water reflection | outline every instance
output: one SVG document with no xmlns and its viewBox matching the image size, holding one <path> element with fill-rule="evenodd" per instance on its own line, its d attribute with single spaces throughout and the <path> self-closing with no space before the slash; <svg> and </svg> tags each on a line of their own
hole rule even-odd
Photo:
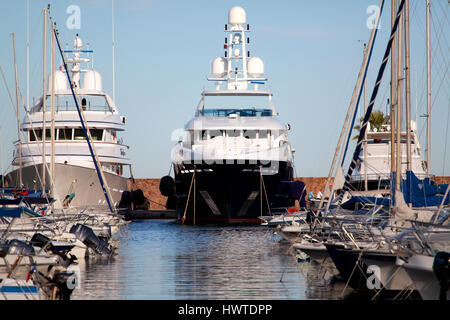
<svg viewBox="0 0 450 320">
<path fill-rule="evenodd" d="M 305 278 L 297 268 L 296 258 L 289 252 L 289 244 L 281 242 L 279 237 L 273 234 L 273 230 L 259 226 L 247 227 L 181 226 L 170 220 L 135 221 L 129 225 L 129 237 L 121 239 L 118 255 L 112 259 L 103 261 L 88 261 L 81 267 L 81 287 L 73 292 L 73 299 L 306 299 L 305 291 L 306 287 Z"/>
</svg>

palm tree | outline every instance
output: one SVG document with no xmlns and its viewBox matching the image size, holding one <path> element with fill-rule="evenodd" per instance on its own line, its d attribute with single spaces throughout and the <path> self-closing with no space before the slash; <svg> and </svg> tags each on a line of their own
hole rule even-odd
<svg viewBox="0 0 450 320">
<path fill-rule="evenodd" d="M 389 123 L 390 119 L 389 115 L 385 116 L 383 112 L 379 110 L 376 110 L 371 113 L 369 120 L 370 127 L 373 129 L 377 129 L 375 130 L 378 131 L 381 129 L 381 126 Z M 359 124 L 354 126 L 354 130 L 360 131 L 361 129 L 361 124 Z M 355 140 L 359 138 L 359 132 L 358 135 L 355 136 L 351 139 Z M 362 116 L 360 119 L 360 123 L 362 123 L 364 119 Z"/>
</svg>

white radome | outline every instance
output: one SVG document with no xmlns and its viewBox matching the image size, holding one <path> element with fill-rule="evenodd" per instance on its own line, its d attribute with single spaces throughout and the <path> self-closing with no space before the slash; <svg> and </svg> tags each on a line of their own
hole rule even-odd
<svg viewBox="0 0 450 320">
<path fill-rule="evenodd" d="M 263 60 L 257 57 L 253 57 L 249 59 L 247 65 L 248 74 L 249 74 L 254 77 L 256 77 L 260 76 L 264 74 L 264 65 Z"/>
<path fill-rule="evenodd" d="M 51 86 L 54 76 L 54 82 L 55 80 L 54 87 L 54 91 L 56 92 L 63 91 L 67 91 L 68 89 L 68 84 L 66 76 L 64 72 L 58 70 L 53 73 L 53 76 L 49 75 L 47 88 L 48 86 L 48 90 L 49 94 L 51 90 Z"/>
<path fill-rule="evenodd" d="M 102 80 L 100 74 L 96 71 L 92 70 L 88 70 L 84 75 L 82 85 L 82 89 L 87 90 L 103 91 L 102 90 Z"/>
<path fill-rule="evenodd" d="M 246 13 L 244 9 L 240 7 L 236 6 L 231 9 L 230 10 L 228 14 L 228 23 L 232 25 L 242 25 L 246 23 Z"/>
<path fill-rule="evenodd" d="M 227 73 L 228 63 L 227 59 L 226 59 L 222 57 L 217 57 L 212 63 L 212 74 L 220 78 L 224 77 Z"/>
</svg>

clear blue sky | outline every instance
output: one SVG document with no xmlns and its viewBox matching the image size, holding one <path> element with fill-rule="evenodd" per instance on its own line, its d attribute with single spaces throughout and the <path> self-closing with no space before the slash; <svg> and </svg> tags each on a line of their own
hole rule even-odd
<svg viewBox="0 0 450 320">
<path fill-rule="evenodd" d="M 135 178 L 160 177 L 167 174 L 170 166 L 171 134 L 175 129 L 180 128 L 192 117 L 203 88 L 213 86 L 205 80 L 210 72 L 210 64 L 215 57 L 223 55 L 224 28 L 229 8 L 240 5 L 247 11 L 247 21 L 251 26 L 251 55 L 263 58 L 274 101 L 282 121 L 291 124 L 290 139 L 296 151 L 296 170 L 298 176 L 327 176 L 340 130 L 343 123 L 362 59 L 362 41 L 367 43 L 370 33 L 366 24 L 372 13 L 366 11 L 370 5 L 378 5 L 378 0 L 314 1 L 210 1 L 115 0 L 116 105 L 127 120 L 127 130 L 122 136 L 130 147 Z M 111 0 L 57 1 L 30 0 L 30 96 L 42 95 L 42 9 L 50 3 L 52 16 L 59 28 L 63 41 L 71 44 L 76 33 L 95 50 L 94 67 L 103 75 L 103 89 L 112 96 Z M 432 173 L 438 175 L 450 175 L 450 143 L 446 134 L 450 104 L 448 68 L 449 36 L 450 32 L 447 0 L 432 0 L 432 43 L 433 56 L 432 69 L 433 102 L 432 117 Z M 0 1 L 0 61 L 14 99 L 14 76 L 11 33 L 16 33 L 16 41 L 20 90 L 26 99 L 26 0 Z M 411 1 L 412 65 L 412 98 L 413 120 L 418 113 L 420 142 L 425 146 L 426 132 L 422 116 L 426 111 L 425 14 L 425 1 Z M 0 109 L 1 143 L 3 170 L 7 172 L 12 158 L 12 145 L 16 138 L 16 120 L 2 79 L 0 85 Z M 390 1 L 386 1 L 368 79 L 369 98 L 387 41 L 390 24 Z M 70 15 L 66 11 L 70 5 L 78 5 L 81 11 L 80 30 L 69 30 L 65 24 Z M 389 65 L 375 107 L 384 111 L 388 94 Z"/>
</svg>

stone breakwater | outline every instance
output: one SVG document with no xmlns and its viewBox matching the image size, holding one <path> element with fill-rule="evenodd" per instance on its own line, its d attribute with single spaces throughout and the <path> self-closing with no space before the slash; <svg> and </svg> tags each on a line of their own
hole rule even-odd
<svg viewBox="0 0 450 320">
<path fill-rule="evenodd" d="M 160 210 L 164 210 L 167 198 L 160 193 L 159 188 L 160 179 L 145 178 L 143 179 L 136 179 L 134 184 L 133 189 L 141 189 L 146 197 L 149 201 L 150 205 L 149 209 Z M 300 180 L 304 182 L 306 186 L 307 194 L 312 191 L 316 195 L 319 191 L 323 192 L 327 179 L 326 177 L 299 177 L 294 180 Z M 450 183 L 450 177 L 438 177 L 438 176 L 434 179 L 436 184 L 446 184 Z"/>
</svg>

